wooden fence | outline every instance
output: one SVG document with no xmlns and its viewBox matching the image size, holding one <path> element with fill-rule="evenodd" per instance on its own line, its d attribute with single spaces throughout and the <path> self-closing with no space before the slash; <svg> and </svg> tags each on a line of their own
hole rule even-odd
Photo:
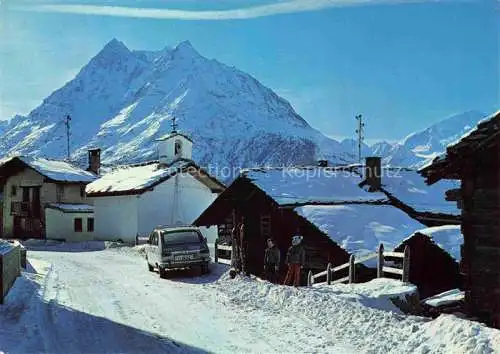
<svg viewBox="0 0 500 354">
<path fill-rule="evenodd" d="M 409 282 L 410 249 L 408 245 L 405 247 L 404 252 L 396 252 L 384 251 L 384 246 L 380 244 L 376 253 L 373 253 L 358 259 L 356 259 L 354 255 L 351 255 L 349 262 L 338 266 L 334 268 L 330 262 L 325 271 L 315 274 L 313 274 L 311 270 L 308 275 L 308 286 L 312 286 L 314 284 L 328 284 L 328 285 L 340 283 L 354 283 L 356 280 L 356 265 L 373 259 L 377 259 L 377 277 L 379 278 L 383 277 L 385 273 L 387 273 L 401 276 L 402 282 Z M 385 266 L 385 257 L 398 258 L 403 260 L 403 264 L 402 269 L 389 266 Z M 333 280 L 334 274 L 348 268 L 348 276 Z M 317 279 L 326 277 L 326 281 L 317 283 Z"/>
<path fill-rule="evenodd" d="M 219 245 L 217 241 L 217 239 L 214 246 L 214 262 L 224 264 L 231 265 L 231 256 L 232 246 L 228 245 Z M 229 259 L 227 258 L 221 258 L 219 252 L 221 250 L 229 252 Z"/>
</svg>

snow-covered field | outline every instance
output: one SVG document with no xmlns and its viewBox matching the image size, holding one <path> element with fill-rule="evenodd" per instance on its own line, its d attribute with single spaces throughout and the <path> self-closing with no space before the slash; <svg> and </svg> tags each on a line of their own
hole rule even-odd
<svg viewBox="0 0 500 354">
<path fill-rule="evenodd" d="M 33 267 L 17 280 L 4 305 L 0 305 L 0 352 L 13 353 L 43 352 L 50 353 L 155 353 L 159 352 L 276 353 L 483 353 L 500 352 L 500 331 L 487 328 L 478 323 L 462 320 L 451 315 L 442 316 L 433 321 L 419 317 L 403 315 L 388 299 L 388 292 L 409 291 L 407 286 L 379 280 L 359 285 L 322 286 L 311 288 L 295 288 L 273 285 L 256 279 L 244 278 L 229 279 L 223 266 L 213 265 L 211 275 L 201 277 L 196 271 L 173 271 L 167 279 L 160 279 L 158 274 L 148 272 L 139 247 L 115 247 L 102 243 L 88 243 L 81 245 L 55 244 L 51 246 L 29 245 L 28 258 Z"/>
</svg>

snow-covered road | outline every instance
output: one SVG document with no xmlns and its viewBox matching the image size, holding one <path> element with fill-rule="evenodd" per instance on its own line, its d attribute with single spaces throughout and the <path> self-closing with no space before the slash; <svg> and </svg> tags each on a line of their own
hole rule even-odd
<svg viewBox="0 0 500 354">
<path fill-rule="evenodd" d="M 258 311 L 241 311 L 236 304 L 229 306 L 218 302 L 213 290 L 205 285 L 218 279 L 222 269 L 215 266 L 211 275 L 202 277 L 195 272 L 185 271 L 173 273 L 169 279 L 160 279 L 157 273 L 148 273 L 144 259 L 116 249 L 91 252 L 28 252 L 34 264 L 44 264 L 36 261 L 47 262 L 46 276 L 37 276 L 41 287 L 35 297 L 40 297 L 39 301 L 25 300 L 26 313 L 19 313 L 22 319 L 18 338 L 11 337 L 10 343 L 3 343 L 0 349 L 9 352 L 43 351 L 48 353 L 145 352 L 239 352 L 265 353 L 282 352 L 298 353 L 309 352 L 350 352 L 349 348 L 330 343 L 326 348 L 322 343 L 321 333 L 309 323 L 296 320 L 294 314 L 286 313 L 265 314 Z M 23 291 L 36 285 L 26 281 Z M 287 337 L 278 335 L 281 330 Z"/>
<path fill-rule="evenodd" d="M 481 324 L 446 315 L 433 320 L 401 314 L 386 295 L 406 293 L 412 287 L 392 280 L 378 279 L 365 284 L 324 286 L 297 289 L 246 278 L 229 279 L 222 267 L 214 265 L 210 276 L 201 276 L 196 272 L 186 271 L 172 272 L 168 279 L 160 279 L 157 273 L 148 272 L 144 260 L 135 249 L 126 247 L 96 250 L 74 249 L 72 253 L 64 247 L 53 247 L 50 251 L 29 251 L 28 256 L 36 271 L 24 273 L 6 298 L 6 304 L 0 306 L 0 352 L 17 353 L 149 353 L 204 352 L 227 353 L 398 353 L 500 353 L 500 331 L 487 328 Z"/>
</svg>

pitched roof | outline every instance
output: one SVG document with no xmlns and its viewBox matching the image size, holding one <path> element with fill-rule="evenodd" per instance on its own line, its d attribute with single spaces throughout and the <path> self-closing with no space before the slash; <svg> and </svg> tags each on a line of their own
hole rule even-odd
<svg viewBox="0 0 500 354">
<path fill-rule="evenodd" d="M 157 162 L 150 163 L 142 165 L 136 165 L 120 167 L 106 174 L 86 187 L 86 194 L 91 197 L 141 194 L 153 188 L 178 173 L 188 173 L 214 191 L 221 191 L 225 188 L 223 184 L 207 173 L 190 160 L 179 160 L 167 167 L 163 167 Z"/>
<path fill-rule="evenodd" d="M 479 122 L 477 126 L 465 134 L 461 138 L 447 146 L 446 153 L 437 156 L 432 162 L 427 164 L 420 168 L 419 172 L 427 178 L 427 183 L 432 184 L 443 178 L 454 179 L 459 179 L 458 171 L 462 162 L 474 154 L 493 145 L 500 136 L 500 110 L 491 116 Z"/>
<path fill-rule="evenodd" d="M 361 176 L 357 173 L 355 168 L 323 167 L 285 167 L 281 168 L 269 168 L 249 169 L 242 171 L 242 177 L 246 177 L 253 184 L 263 191 L 280 205 L 291 205 L 317 203 L 374 202 L 385 202 L 389 200 L 386 195 L 380 192 L 375 192 L 371 193 L 359 187 L 362 180 Z"/>
<path fill-rule="evenodd" d="M 410 234 L 424 227 L 424 225 L 415 220 L 399 209 L 391 205 L 353 204 L 348 205 L 307 205 L 295 208 L 296 212 L 320 229 L 345 250 L 358 256 L 362 256 L 374 252 L 379 244 L 383 242 L 385 249 L 392 249 Z"/>
<path fill-rule="evenodd" d="M 156 141 L 159 141 L 166 140 L 175 136 L 181 136 L 188 140 L 188 141 L 193 142 L 193 140 L 188 136 L 182 133 L 177 132 L 173 132 L 156 139 Z"/>
<path fill-rule="evenodd" d="M 59 210 L 65 213 L 93 213 L 95 208 L 91 205 L 85 204 L 79 204 L 57 203 L 50 203 L 45 206 L 48 208 Z"/>
<path fill-rule="evenodd" d="M 45 177 L 53 181 L 75 183 L 87 183 L 91 182 L 97 178 L 95 174 L 91 173 L 64 161 L 55 160 L 51 160 L 44 158 L 21 156 L 14 156 L 1 161 L 0 170 L 0 176 L 6 177 L 12 175 L 14 170 L 16 174 L 19 167 L 28 167 L 36 171 Z M 12 169 L 9 167 L 15 167 Z"/>
<path fill-rule="evenodd" d="M 463 243 L 463 236 L 460 225 L 446 225 L 440 226 L 426 228 L 418 230 L 413 233 L 408 237 L 401 241 L 398 247 L 416 235 L 422 235 L 426 236 L 438 246 L 447 253 L 454 258 L 457 262 L 461 260 L 460 248 Z"/>
<path fill-rule="evenodd" d="M 460 181 L 444 180 L 430 186 L 425 183 L 425 179 L 415 170 L 391 168 L 383 168 L 382 173 L 382 188 L 396 198 L 413 209 L 418 212 L 424 212 L 439 213 L 453 215 L 460 215 L 461 213 L 457 206 L 456 202 L 447 201 L 445 197 L 446 191 L 460 187 Z"/>
</svg>

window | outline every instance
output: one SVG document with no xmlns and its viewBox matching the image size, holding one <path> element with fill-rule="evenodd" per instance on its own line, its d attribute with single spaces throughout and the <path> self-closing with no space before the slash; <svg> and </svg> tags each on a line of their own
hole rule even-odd
<svg viewBox="0 0 500 354">
<path fill-rule="evenodd" d="M 176 140 L 175 142 L 174 149 L 174 155 L 177 156 L 178 156 L 182 154 L 182 142 L 180 140 Z"/>
<path fill-rule="evenodd" d="M 56 194 L 57 202 L 62 202 L 64 198 L 64 187 L 65 186 L 57 184 L 59 185 L 56 185 Z"/>
<path fill-rule="evenodd" d="M 93 232 L 94 230 L 94 218 L 87 218 L 87 231 L 89 232 Z"/>
<path fill-rule="evenodd" d="M 11 196 L 16 196 L 17 192 L 17 187 L 14 185 L 12 185 L 11 188 Z"/>
<path fill-rule="evenodd" d="M 75 218 L 74 221 L 74 231 L 77 232 L 81 232 L 83 231 L 82 218 Z"/>
</svg>

